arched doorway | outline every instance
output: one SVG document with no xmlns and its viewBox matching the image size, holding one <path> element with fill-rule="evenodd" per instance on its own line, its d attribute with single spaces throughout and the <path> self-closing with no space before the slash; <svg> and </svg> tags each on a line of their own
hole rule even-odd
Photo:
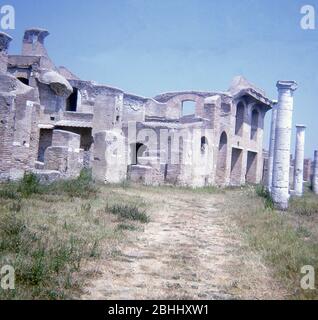
<svg viewBox="0 0 318 320">
<path fill-rule="evenodd" d="M 131 144 L 131 163 L 132 165 L 136 165 L 140 164 L 139 159 L 141 157 L 142 157 L 146 156 L 147 148 L 144 144 L 141 143 Z"/>
<path fill-rule="evenodd" d="M 206 137 L 204 136 L 202 137 L 201 138 L 201 154 L 203 155 L 207 154 L 208 148 L 208 141 Z"/>
<path fill-rule="evenodd" d="M 223 132 L 220 137 L 218 152 L 217 162 L 216 175 L 216 183 L 220 185 L 221 185 L 225 183 L 227 167 L 227 156 L 228 142 L 228 138 L 226 132 Z"/>
</svg>

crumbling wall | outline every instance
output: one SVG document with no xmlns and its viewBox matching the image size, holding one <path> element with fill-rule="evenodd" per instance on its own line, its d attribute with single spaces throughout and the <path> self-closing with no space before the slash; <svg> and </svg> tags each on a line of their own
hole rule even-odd
<svg viewBox="0 0 318 320">
<path fill-rule="evenodd" d="M 13 166 L 12 151 L 11 149 L 13 144 L 14 122 L 14 107 L 15 109 L 14 100 L 14 95 L 4 95 L 0 94 L 0 146 L 1 153 L 0 160 L 0 181 L 3 180 L 9 179 L 10 175 L 10 170 Z"/>
<path fill-rule="evenodd" d="M 93 134 L 106 130 L 109 130 L 117 128 L 121 128 L 122 122 L 123 98 L 123 94 L 119 91 L 110 89 L 106 87 L 94 87 L 97 91 L 94 100 L 94 106 L 93 129 Z"/>
<path fill-rule="evenodd" d="M 5 97 L 2 101 L 1 111 L 2 113 L 2 133 L 1 137 L 4 137 L 3 148 L 6 160 L 3 160 L 2 167 L 7 168 L 9 163 L 9 169 L 6 169 L 6 176 L 13 179 L 17 179 L 23 176 L 24 172 L 31 169 L 34 165 L 36 160 L 37 138 L 37 119 L 39 110 L 39 106 L 32 101 L 34 98 L 34 90 L 30 87 L 26 86 L 14 77 L 8 74 L 0 75 L 0 96 Z M 10 114 L 5 115 L 6 111 Z"/>
<path fill-rule="evenodd" d="M 129 121 L 136 122 L 141 122 L 145 121 L 146 111 L 146 103 L 147 99 L 144 99 L 136 96 L 130 95 L 125 94 L 123 98 L 123 122 L 126 123 Z"/>
</svg>

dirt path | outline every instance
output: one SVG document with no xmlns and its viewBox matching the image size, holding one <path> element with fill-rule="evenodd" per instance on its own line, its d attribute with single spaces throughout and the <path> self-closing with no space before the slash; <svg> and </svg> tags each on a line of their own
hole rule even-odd
<svg viewBox="0 0 318 320">
<path fill-rule="evenodd" d="M 98 267 L 101 274 L 99 278 L 92 281 L 83 299 L 226 299 L 280 299 L 284 298 L 283 291 L 272 277 L 257 255 L 251 253 L 244 243 L 236 228 L 222 209 L 225 199 L 223 194 L 196 194 L 189 192 L 184 193 L 144 191 L 139 190 L 137 194 L 153 204 L 151 215 L 151 223 L 145 226 L 145 233 L 138 233 L 120 248 L 121 254 L 114 259 L 100 262 Z M 125 193 L 133 194 L 133 190 L 129 190 Z"/>
</svg>

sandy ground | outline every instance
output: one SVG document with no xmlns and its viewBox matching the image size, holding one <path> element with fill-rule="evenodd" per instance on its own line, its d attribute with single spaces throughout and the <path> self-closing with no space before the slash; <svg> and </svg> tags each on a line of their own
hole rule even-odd
<svg viewBox="0 0 318 320">
<path fill-rule="evenodd" d="M 285 294 L 279 283 L 271 276 L 272 272 L 264 265 L 258 255 L 250 251 L 236 227 L 226 213 L 226 200 L 224 194 L 199 194 L 169 190 L 156 192 L 153 188 L 147 191 L 143 189 L 139 190 L 128 189 L 125 193 L 132 195 L 134 192 L 153 205 L 150 210 L 151 222 L 145 226 L 144 232 L 129 232 L 129 240 L 121 245 L 119 255 L 111 259 L 98 261 L 96 265 L 90 266 L 100 271 L 99 276 L 88 284 L 82 299 L 102 299 L 107 300 L 118 299 L 122 300 L 133 299 L 244 299 L 284 299 Z"/>
</svg>

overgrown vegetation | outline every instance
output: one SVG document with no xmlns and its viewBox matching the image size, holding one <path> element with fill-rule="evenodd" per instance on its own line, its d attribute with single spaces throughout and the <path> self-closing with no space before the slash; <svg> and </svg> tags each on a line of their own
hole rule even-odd
<svg viewBox="0 0 318 320">
<path fill-rule="evenodd" d="M 91 173 L 89 170 L 82 170 L 79 177 L 77 179 L 60 181 L 48 185 L 44 184 L 40 184 L 39 180 L 34 174 L 30 173 L 25 174 L 22 180 L 18 182 L 12 182 L 1 185 L 0 194 L 0 198 L 7 199 L 15 199 L 28 198 L 33 195 L 49 194 L 54 195 L 66 195 L 70 197 L 77 197 L 81 198 L 88 197 L 95 197 L 98 192 L 96 185 L 92 182 Z"/>
<path fill-rule="evenodd" d="M 49 185 L 40 184 L 36 176 L 27 173 L 20 182 L 0 184 L 0 266 L 11 265 L 15 268 L 16 289 L 5 291 L 0 289 L 0 299 L 62 299 L 73 298 L 81 294 L 81 290 L 85 282 L 90 275 L 84 267 L 88 260 L 103 257 L 112 257 L 112 252 L 116 251 L 118 243 L 124 239 L 125 231 L 137 231 L 139 221 L 145 222 L 149 220 L 144 208 L 140 211 L 134 198 L 128 196 L 124 197 L 103 186 L 97 187 L 93 182 L 89 171 L 84 170 L 78 179 L 57 182 Z M 115 215 L 120 214 L 121 221 L 112 218 L 105 210 L 110 198 L 113 208 L 120 208 L 125 202 L 127 210 L 124 214 L 121 208 Z M 132 224 L 125 222 L 132 219 L 137 221 Z"/>
<path fill-rule="evenodd" d="M 47 192 L 54 194 L 58 194 L 62 193 L 66 194 L 70 197 L 96 197 L 98 193 L 98 190 L 96 186 L 92 181 L 91 172 L 88 170 L 82 170 L 82 171 L 78 179 L 72 180 L 61 181 L 54 183 L 47 187 Z"/>
<path fill-rule="evenodd" d="M 288 289 L 290 293 L 289 298 L 312 299 L 318 299 L 318 290 L 302 290 L 300 286 L 300 282 L 302 275 L 300 271 L 303 266 L 308 265 L 314 266 L 318 271 L 318 197 L 307 191 L 304 198 L 292 198 L 289 212 L 281 212 L 274 210 L 272 201 L 268 192 L 262 187 L 258 187 L 252 188 L 247 188 L 242 191 L 231 192 L 231 200 L 227 205 L 227 211 L 231 213 L 238 223 L 246 237 L 251 247 L 261 253 L 265 261 L 270 264 L 278 276 Z"/>
<path fill-rule="evenodd" d="M 265 186 L 261 185 L 257 185 L 255 188 L 255 191 L 258 196 L 264 199 L 264 204 L 266 209 L 270 209 L 273 210 L 274 208 L 274 204 L 269 191 Z"/>
</svg>

